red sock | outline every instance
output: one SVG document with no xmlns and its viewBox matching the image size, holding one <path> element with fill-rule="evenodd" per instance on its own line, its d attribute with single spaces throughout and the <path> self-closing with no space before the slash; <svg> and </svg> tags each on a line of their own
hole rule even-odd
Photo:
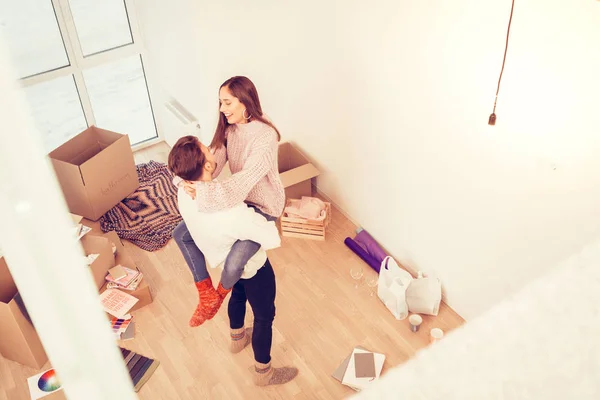
<svg viewBox="0 0 600 400">
<path fill-rule="evenodd" d="M 219 295 L 222 299 L 223 300 L 232 289 L 233 288 L 227 289 L 225 289 L 222 285 L 222 283 L 220 282 L 216 290 Z"/>
<path fill-rule="evenodd" d="M 232 289 L 227 289 L 223 288 L 222 284 L 220 282 L 216 290 L 218 297 L 212 299 L 208 302 L 206 310 L 206 319 L 212 319 L 216 314 L 220 308 L 222 304 L 224 299 L 231 290 Z"/>
<path fill-rule="evenodd" d="M 190 327 L 197 327 L 213 316 L 214 314 L 209 318 L 209 311 L 213 303 L 222 299 L 213 286 L 211 278 L 210 277 L 195 283 L 195 285 L 199 294 L 199 303 L 194 313 L 189 322 Z"/>
</svg>

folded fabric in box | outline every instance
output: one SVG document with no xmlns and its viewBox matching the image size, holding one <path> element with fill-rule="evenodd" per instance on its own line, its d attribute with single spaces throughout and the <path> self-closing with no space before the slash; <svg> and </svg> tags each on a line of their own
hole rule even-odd
<svg viewBox="0 0 600 400">
<path fill-rule="evenodd" d="M 305 196 L 303 196 L 301 200 L 293 199 L 290 200 L 290 205 L 284 209 L 288 217 L 296 217 L 319 221 L 326 219 L 326 207 L 324 202 L 317 198 Z"/>
</svg>

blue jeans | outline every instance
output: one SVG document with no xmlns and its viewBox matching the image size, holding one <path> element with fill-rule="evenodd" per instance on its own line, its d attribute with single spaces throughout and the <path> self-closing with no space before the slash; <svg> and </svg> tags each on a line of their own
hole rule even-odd
<svg viewBox="0 0 600 400">
<path fill-rule="evenodd" d="M 231 289 L 237 281 L 241 278 L 244 268 L 250 259 L 260 248 L 260 244 L 249 240 L 237 240 L 232 247 L 226 259 L 221 277 L 221 283 L 224 289 Z M 181 251 L 187 264 L 191 271 L 195 282 L 199 282 L 209 277 L 204 255 L 201 250 L 197 247 L 184 221 L 183 221 L 173 230 L 173 237 Z M 268 221 L 276 221 L 275 217 L 265 214 L 255 207 L 252 206 L 256 211 L 265 217 Z"/>
</svg>

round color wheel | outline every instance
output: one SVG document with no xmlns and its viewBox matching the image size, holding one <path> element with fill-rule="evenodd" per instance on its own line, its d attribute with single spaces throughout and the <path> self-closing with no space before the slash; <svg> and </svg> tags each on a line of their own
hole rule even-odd
<svg viewBox="0 0 600 400">
<path fill-rule="evenodd" d="M 56 390 L 60 388 L 61 386 L 55 373 L 54 369 L 52 369 L 47 371 L 41 375 L 38 381 L 38 388 L 45 392 L 51 392 Z"/>
</svg>

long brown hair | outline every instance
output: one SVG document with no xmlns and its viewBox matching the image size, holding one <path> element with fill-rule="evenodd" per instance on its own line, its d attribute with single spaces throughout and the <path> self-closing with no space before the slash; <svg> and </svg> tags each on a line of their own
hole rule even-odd
<svg viewBox="0 0 600 400">
<path fill-rule="evenodd" d="M 266 119 L 263 114 L 257 90 L 255 86 L 251 80 L 244 76 L 235 76 L 225 81 L 219 88 L 227 87 L 231 94 L 238 99 L 246 107 L 246 111 L 251 117 L 249 121 L 257 120 L 271 127 L 277 132 L 278 140 L 282 139 L 280 133 L 273 123 Z M 219 121 L 212 141 L 210 145 L 211 149 L 216 149 L 226 145 L 226 131 L 230 124 L 228 123 L 226 118 L 223 113 L 219 112 Z"/>
</svg>

